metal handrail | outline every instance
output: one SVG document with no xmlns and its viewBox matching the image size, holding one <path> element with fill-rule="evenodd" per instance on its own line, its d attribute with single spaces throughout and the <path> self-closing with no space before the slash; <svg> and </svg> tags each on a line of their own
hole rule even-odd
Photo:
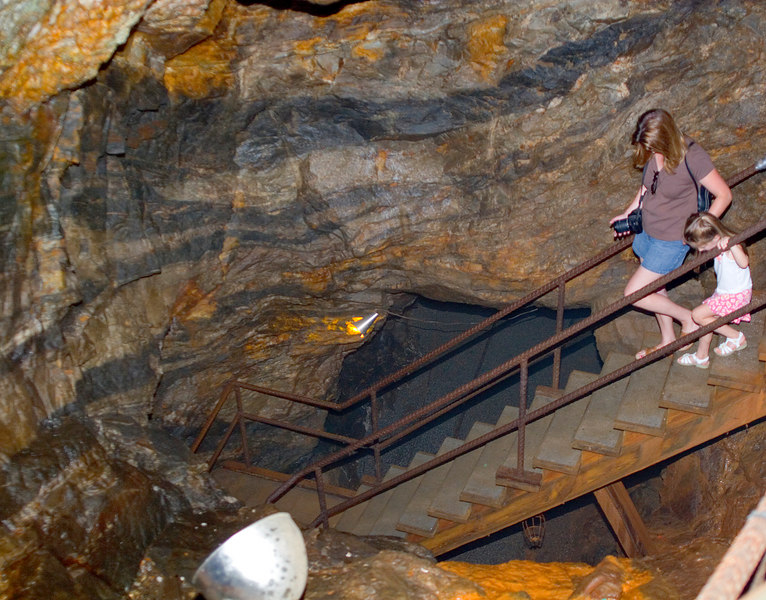
<svg viewBox="0 0 766 600">
<path fill-rule="evenodd" d="M 535 411 L 526 413 L 526 384 L 529 364 L 549 350 L 553 350 L 555 358 L 559 358 L 561 345 L 569 339 L 701 265 L 721 253 L 719 249 L 702 254 L 681 267 L 565 330 L 561 330 L 565 283 L 622 251 L 630 245 L 630 239 L 622 239 L 590 259 L 578 265 L 395 373 L 383 378 L 346 402 L 336 404 L 236 381 L 228 382 L 219 401 L 192 448 L 195 452 L 232 389 L 237 394 L 238 413 L 209 463 L 211 468 L 238 423 L 240 427 L 246 459 L 249 461 L 243 419 L 264 421 L 242 411 L 239 389 L 243 388 L 317 407 L 342 410 L 367 397 L 375 403 L 377 391 L 423 366 L 508 314 L 558 288 L 559 292 L 559 309 L 557 313 L 557 333 L 553 336 L 439 399 L 379 430 L 373 413 L 373 433 L 361 439 L 343 438 L 346 447 L 323 458 L 293 475 L 269 496 L 268 501 L 274 503 L 301 480 L 313 474 L 319 496 L 320 514 L 311 525 L 327 524 L 330 517 L 421 474 L 513 431 L 518 430 L 518 459 L 516 476 L 534 479 L 534 473 L 524 473 L 524 432 L 527 424 L 614 381 L 647 364 L 669 354 L 748 311 L 754 311 L 766 304 L 766 299 L 758 295 L 748 306 L 687 335 L 639 360 L 635 361 L 580 388 Z M 322 472 L 324 468 L 353 454 L 362 448 L 373 448 L 378 459 L 380 449 L 452 409 L 483 390 L 496 384 L 518 367 L 521 381 L 519 415 L 516 419 L 400 475 L 379 484 L 355 497 L 328 509 L 323 489 Z M 732 187 L 766 166 L 766 158 L 732 177 L 727 183 Z M 733 237 L 732 243 L 738 243 L 766 229 L 766 219 Z M 322 432 L 303 427 L 302 433 L 320 436 Z M 558 363 L 554 361 L 554 379 L 558 378 Z M 380 481 L 380 460 L 376 460 L 376 470 Z M 276 420 L 268 420 L 269 424 L 280 426 Z M 296 431 L 295 425 L 286 428 Z"/>
</svg>

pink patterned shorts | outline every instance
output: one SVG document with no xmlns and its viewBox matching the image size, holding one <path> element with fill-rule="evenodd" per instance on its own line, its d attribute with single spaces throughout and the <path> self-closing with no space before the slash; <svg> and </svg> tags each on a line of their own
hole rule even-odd
<svg viewBox="0 0 766 600">
<path fill-rule="evenodd" d="M 716 316 L 724 316 L 746 305 L 751 301 L 752 295 L 752 289 L 733 294 L 715 294 L 702 302 L 707 305 Z M 751 315 L 748 313 L 733 320 L 732 323 L 751 322 Z"/>
</svg>

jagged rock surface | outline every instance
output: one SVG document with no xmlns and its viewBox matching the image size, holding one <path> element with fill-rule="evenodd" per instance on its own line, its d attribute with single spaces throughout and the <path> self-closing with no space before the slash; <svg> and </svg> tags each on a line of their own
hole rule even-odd
<svg viewBox="0 0 766 600">
<path fill-rule="evenodd" d="M 36 442 L 40 421 L 71 411 L 113 422 L 108 431 L 160 425 L 187 441 L 197 432 L 225 382 L 233 376 L 290 392 L 330 399 L 343 357 L 362 342 L 344 327 L 350 317 L 388 308 L 403 293 L 497 307 L 518 297 L 611 243 L 608 218 L 623 209 L 639 182 L 630 166 L 628 136 L 639 113 L 659 105 L 675 112 L 683 128 L 709 150 L 724 176 L 764 157 L 766 106 L 763 102 L 766 5 L 756 0 L 644 0 L 463 2 L 456 0 L 319 3 L 310 10 L 281 10 L 263 3 L 93 0 L 9 0 L 0 7 L 0 257 L 1 265 L 0 454 L 5 465 L 20 464 Z M 626 255 L 567 286 L 569 304 L 587 305 L 618 297 L 632 260 Z M 727 221 L 736 230 L 761 218 L 766 192 L 758 176 L 738 187 Z M 315 426 L 322 422 L 322 412 L 255 394 L 244 397 L 246 410 Z M 257 453 L 280 449 L 276 468 L 299 462 L 313 442 L 263 434 Z M 151 459 L 136 455 L 121 468 L 129 480 L 151 481 Z M 753 246 L 754 278 L 763 279 L 763 249 Z M 186 491 L 177 502 L 205 504 L 196 493 Z M 122 453 L 106 434 L 104 454 Z M 73 488 L 91 485 L 74 475 Z M 144 486 L 143 501 L 158 501 Z M 39 555 L 40 564 L 52 564 L 50 554 Z"/>
</svg>

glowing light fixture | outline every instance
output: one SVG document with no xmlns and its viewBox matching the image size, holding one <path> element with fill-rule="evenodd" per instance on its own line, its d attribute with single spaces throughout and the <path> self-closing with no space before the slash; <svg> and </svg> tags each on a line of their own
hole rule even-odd
<svg viewBox="0 0 766 600">
<path fill-rule="evenodd" d="M 365 333 L 369 330 L 380 314 L 376 312 L 366 317 L 354 317 L 349 321 L 347 323 L 347 331 L 349 335 L 360 335 L 364 338 Z"/>
</svg>

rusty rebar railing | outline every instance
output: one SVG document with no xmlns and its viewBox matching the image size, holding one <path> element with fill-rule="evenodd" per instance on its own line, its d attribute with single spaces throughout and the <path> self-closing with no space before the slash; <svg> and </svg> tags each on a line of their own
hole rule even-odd
<svg viewBox="0 0 766 600">
<path fill-rule="evenodd" d="M 333 403 L 231 380 L 191 448 L 196 452 L 231 392 L 235 392 L 238 411 L 208 464 L 212 468 L 238 424 L 245 460 L 250 463 L 244 422 L 249 420 L 282 427 L 298 433 L 331 439 L 346 446 L 292 475 L 268 498 L 268 502 L 275 502 L 303 479 L 313 476 L 319 496 L 320 514 L 311 525 L 327 524 L 330 517 L 518 429 L 518 460 L 516 470 L 508 475 L 534 484 L 538 482 L 536 474 L 524 471 L 524 447 L 525 429 L 528 424 L 642 367 L 671 353 L 746 312 L 753 312 L 766 305 L 766 297 L 757 294 L 748 306 L 678 339 L 660 350 L 595 380 L 591 383 L 561 397 L 538 410 L 527 413 L 526 400 L 529 365 L 551 349 L 554 355 L 553 386 L 558 387 L 561 347 L 568 340 L 684 275 L 719 254 L 721 250 L 714 250 L 699 256 L 641 289 L 563 330 L 563 312 L 566 283 L 626 249 L 630 244 L 630 239 L 623 239 L 590 259 L 580 264 L 396 372 L 382 379 L 344 403 Z M 558 290 L 557 327 L 553 336 L 414 412 L 381 429 L 377 428 L 377 392 L 424 367 L 449 350 L 465 342 L 500 319 L 554 290 Z M 495 385 L 518 370 L 520 381 L 518 418 L 431 460 L 381 483 L 380 451 L 384 448 L 463 403 L 477 394 Z M 245 389 L 324 409 L 343 410 L 369 397 L 371 402 L 372 434 L 357 439 L 290 424 L 243 411 L 239 389 Z M 323 470 L 363 449 L 373 450 L 378 484 L 365 492 L 328 509 L 324 491 Z M 766 167 L 766 159 L 733 176 L 728 182 L 731 187 Z M 731 238 L 734 244 L 755 236 L 766 228 L 766 219 Z"/>
</svg>

